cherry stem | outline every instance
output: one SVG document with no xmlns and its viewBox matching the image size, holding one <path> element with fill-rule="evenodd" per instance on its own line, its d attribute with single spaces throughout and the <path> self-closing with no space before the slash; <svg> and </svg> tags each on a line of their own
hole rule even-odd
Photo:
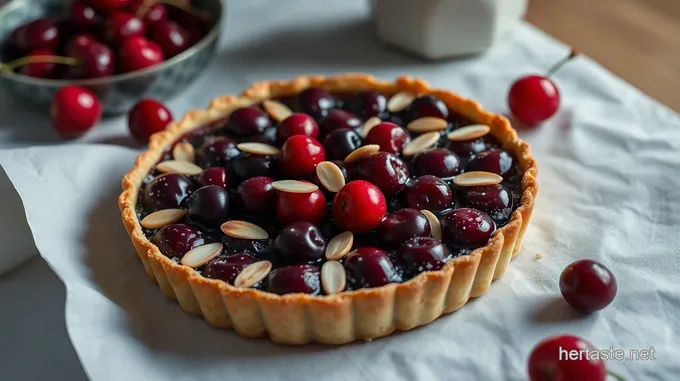
<svg viewBox="0 0 680 381">
<path fill-rule="evenodd" d="M 8 70 L 11 71 L 19 67 L 30 64 L 39 63 L 52 63 L 70 65 L 76 65 L 80 62 L 74 58 L 70 57 L 50 56 L 46 55 L 44 56 L 28 56 L 17 59 L 8 63 L 0 63 L 0 71 Z"/>
<path fill-rule="evenodd" d="M 136 16 L 140 19 L 144 17 L 151 7 L 153 5 L 157 3 L 161 3 L 173 6 L 201 19 L 205 21 L 211 21 L 212 17 L 209 13 L 196 8 L 192 6 L 184 0 L 144 0 L 142 4 L 138 10 Z"/>
<path fill-rule="evenodd" d="M 569 55 L 563 58 L 552 66 L 548 71 L 546 75 L 546 77 L 550 77 L 559 70 L 562 66 L 575 57 L 581 53 L 577 50 L 578 49 L 572 48 Z"/>
<path fill-rule="evenodd" d="M 607 374 L 612 377 L 614 378 L 618 381 L 626 381 L 626 379 L 621 375 L 609 369 L 607 369 Z"/>
</svg>

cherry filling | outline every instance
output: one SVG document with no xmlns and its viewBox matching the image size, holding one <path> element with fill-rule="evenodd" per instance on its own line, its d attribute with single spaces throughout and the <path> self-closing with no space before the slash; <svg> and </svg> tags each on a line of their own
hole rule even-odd
<svg viewBox="0 0 680 381">
<path fill-rule="evenodd" d="M 167 209 L 182 209 L 158 214 L 142 225 L 147 236 L 165 256 L 179 262 L 190 249 L 217 241 L 224 246 L 216 257 L 208 256 L 204 262 L 189 261 L 201 275 L 233 284 L 247 266 L 263 261 L 271 261 L 272 269 L 248 286 L 278 294 L 301 293 L 317 295 L 332 291 L 327 286 L 338 279 L 325 280 L 320 267 L 329 260 L 339 260 L 345 270 L 348 290 L 405 281 L 423 272 L 440 270 L 449 260 L 488 244 L 495 231 L 509 222 L 520 201 L 522 173 L 518 160 L 492 135 L 447 135 L 460 127 L 475 124 L 447 108 L 443 101 L 432 95 L 419 96 L 397 113 L 387 110 L 389 96 L 370 89 L 356 93 L 331 93 L 321 88 L 310 88 L 294 96 L 275 100 L 291 109 L 278 116 L 269 105 L 254 105 L 237 109 L 229 116 L 177 138 L 184 145 L 170 148 L 159 161 L 174 160 L 170 165 L 159 166 L 146 177 L 140 191 L 137 211 L 139 220 Z M 466 184 L 458 175 L 473 171 L 491 172 L 502 177 L 500 184 Z M 341 258 L 333 257 L 338 235 L 352 231 L 352 251 Z M 439 139 L 421 146 L 429 122 L 439 123 Z M 366 119 L 377 117 L 383 122 L 365 128 Z M 429 222 L 433 212 L 441 225 Z M 83 35 L 81 44 L 92 44 Z M 164 226 L 156 221 L 168 218 Z"/>
</svg>

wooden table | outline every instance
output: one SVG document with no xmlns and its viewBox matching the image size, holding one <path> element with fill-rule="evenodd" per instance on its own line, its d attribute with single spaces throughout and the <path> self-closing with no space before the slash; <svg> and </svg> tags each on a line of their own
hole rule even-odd
<svg viewBox="0 0 680 381">
<path fill-rule="evenodd" d="M 650 96 L 665 104 L 676 111 L 680 112 L 680 0 L 529 0 L 527 20 L 549 34 L 579 49 L 617 75 L 623 78 Z"/>
</svg>

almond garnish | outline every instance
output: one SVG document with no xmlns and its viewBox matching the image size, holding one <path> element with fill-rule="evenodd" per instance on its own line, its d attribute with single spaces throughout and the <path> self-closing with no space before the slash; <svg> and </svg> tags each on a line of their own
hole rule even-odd
<svg viewBox="0 0 680 381">
<path fill-rule="evenodd" d="M 316 173 L 321 183 L 327 190 L 331 192 L 336 193 L 345 185 L 346 181 L 342 171 L 335 163 L 329 161 L 325 161 L 318 164 L 316 168 Z"/>
<path fill-rule="evenodd" d="M 277 156 L 280 154 L 281 150 L 278 148 L 267 144 L 255 142 L 237 143 L 237 148 L 242 151 L 248 153 L 256 155 L 273 156 Z"/>
<path fill-rule="evenodd" d="M 269 238 L 268 233 L 262 228 L 250 222 L 238 220 L 233 220 L 225 222 L 221 226 L 221 231 L 227 235 L 234 238 L 256 240 L 263 240 Z"/>
<path fill-rule="evenodd" d="M 348 254 L 353 244 L 353 233 L 349 231 L 346 231 L 332 238 L 328 243 L 326 248 L 325 255 L 328 260 L 338 260 L 342 258 L 347 254 Z"/>
<path fill-rule="evenodd" d="M 493 185 L 501 183 L 503 181 L 503 177 L 497 174 L 489 172 L 477 171 L 473 171 L 457 175 L 453 179 L 454 184 L 461 186 L 467 187 L 478 186 Z"/>
<path fill-rule="evenodd" d="M 442 232 L 441 225 L 440 221 L 437 216 L 428 210 L 421 210 L 420 212 L 425 216 L 429 223 L 431 229 L 431 233 L 432 237 L 437 239 L 442 240 Z"/>
<path fill-rule="evenodd" d="M 410 105 L 416 96 L 409 92 L 403 92 L 397 93 L 390 98 L 387 103 L 387 109 L 391 112 L 399 112 L 403 110 Z"/>
<path fill-rule="evenodd" d="M 363 138 L 365 138 L 373 127 L 377 126 L 378 124 L 382 123 L 382 120 L 378 117 L 371 117 L 364 123 L 361 134 Z"/>
<path fill-rule="evenodd" d="M 222 243 L 211 243 L 200 246 L 194 248 L 190 250 L 182 257 L 181 262 L 183 265 L 194 268 L 197 268 L 202 266 L 214 258 L 222 251 L 223 247 Z"/>
<path fill-rule="evenodd" d="M 279 102 L 271 100 L 265 100 L 263 103 L 263 107 L 266 111 L 275 121 L 280 122 L 284 120 L 290 116 L 293 112 L 290 108 L 283 104 Z"/>
<path fill-rule="evenodd" d="M 352 163 L 357 162 L 364 158 L 369 156 L 374 153 L 379 152 L 380 146 L 376 144 L 371 144 L 360 147 L 349 154 L 344 160 L 345 163 Z"/>
<path fill-rule="evenodd" d="M 174 147 L 172 151 L 172 155 L 175 160 L 186 161 L 191 163 L 195 162 L 195 151 L 193 146 L 188 142 L 184 141 L 182 142 L 178 142 Z"/>
<path fill-rule="evenodd" d="M 176 222 L 180 220 L 185 216 L 186 212 L 181 209 L 164 209 L 152 213 L 143 218 L 140 223 L 144 228 L 153 229 L 157 229 Z"/>
<path fill-rule="evenodd" d="M 283 192 L 296 193 L 310 193 L 314 192 L 318 190 L 318 186 L 312 183 L 294 180 L 280 180 L 272 183 L 273 188 Z"/>
<path fill-rule="evenodd" d="M 330 295 L 344 291 L 346 287 L 346 272 L 343 265 L 339 262 L 335 261 L 328 261 L 322 266 L 320 275 L 322 288 L 326 294 Z"/>
<path fill-rule="evenodd" d="M 405 146 L 402 152 L 404 156 L 413 156 L 434 146 L 438 141 L 440 137 L 440 133 L 437 131 L 432 131 L 421 135 L 414 139 Z"/>
<path fill-rule="evenodd" d="M 244 268 L 235 279 L 234 284 L 235 287 L 244 288 L 249 288 L 255 285 L 264 279 L 270 272 L 272 268 L 272 262 L 265 260 L 256 262 Z"/>
<path fill-rule="evenodd" d="M 486 135 L 490 132 L 490 127 L 486 125 L 479 124 L 475 124 L 459 128 L 451 132 L 447 136 L 448 140 L 453 141 L 464 141 L 473 140 Z"/>
<path fill-rule="evenodd" d="M 187 175 L 197 175 L 201 173 L 203 169 L 197 165 L 187 161 L 181 160 L 168 160 L 158 164 L 156 167 L 157 170 L 163 173 L 175 173 Z"/>
<path fill-rule="evenodd" d="M 445 119 L 434 117 L 423 117 L 416 119 L 407 124 L 407 129 L 413 132 L 423 133 L 433 131 L 440 131 L 446 129 L 448 123 Z"/>
</svg>

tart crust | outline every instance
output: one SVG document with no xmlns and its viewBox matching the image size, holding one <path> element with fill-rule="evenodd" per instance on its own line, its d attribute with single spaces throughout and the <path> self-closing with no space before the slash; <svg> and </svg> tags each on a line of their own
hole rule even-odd
<svg viewBox="0 0 680 381">
<path fill-rule="evenodd" d="M 177 300 L 187 313 L 204 317 L 207 322 L 218 328 L 230 328 L 245 337 L 269 337 L 273 342 L 289 344 L 321 343 L 340 344 L 386 336 L 397 330 L 404 331 L 423 325 L 460 308 L 470 299 L 485 294 L 492 281 L 503 275 L 518 252 L 533 209 L 537 190 L 537 164 L 531 154 L 529 145 L 520 139 L 505 117 L 484 111 L 479 104 L 448 91 L 434 89 L 423 80 L 406 76 L 399 77 L 394 82 L 382 81 L 366 74 L 344 74 L 336 76 L 301 76 L 288 81 L 268 81 L 254 84 L 239 96 L 224 95 L 214 99 L 207 110 L 192 110 L 170 125 L 167 130 L 153 135 L 147 151 L 139 155 L 133 168 L 122 180 L 123 191 L 118 200 L 123 222 L 149 278 L 156 282 L 167 297 Z M 493 136 L 500 140 L 504 148 L 515 155 L 523 172 L 521 202 L 507 225 L 497 230 L 488 244 L 467 255 L 454 258 L 439 271 L 425 272 L 406 282 L 344 292 L 329 296 L 314 296 L 303 294 L 278 295 L 253 289 L 236 288 L 222 281 L 206 278 L 193 269 L 176 263 L 162 254 L 144 235 L 136 213 L 137 195 L 144 178 L 174 141 L 187 132 L 211 122 L 227 117 L 236 108 L 261 102 L 267 99 L 297 94 L 308 87 L 320 87 L 333 92 L 357 91 L 375 89 L 389 96 L 402 91 L 418 94 L 431 94 L 440 98 L 447 106 L 475 123 L 489 125 Z"/>
</svg>

